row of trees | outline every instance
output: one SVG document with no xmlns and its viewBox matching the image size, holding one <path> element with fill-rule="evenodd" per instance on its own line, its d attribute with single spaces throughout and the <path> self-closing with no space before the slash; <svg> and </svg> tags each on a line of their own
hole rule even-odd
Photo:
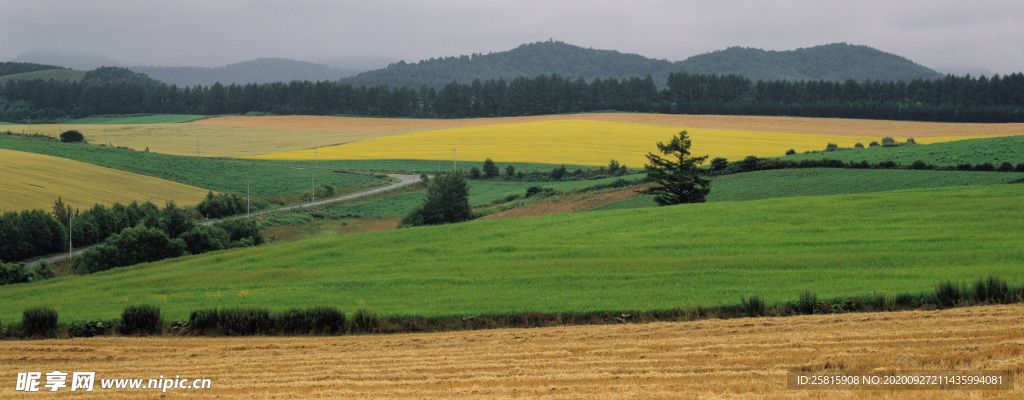
<svg viewBox="0 0 1024 400">
<path fill-rule="evenodd" d="M 194 254 L 231 247 L 257 245 L 263 243 L 262 233 L 254 221 L 243 219 L 225 221 L 213 226 L 201 226 L 196 223 L 195 212 L 177 207 L 172 201 L 162 210 L 150 203 L 124 205 L 117 203 L 110 207 L 98 204 L 84 211 L 73 209 L 58 198 L 51 213 L 41 210 L 27 210 L 19 212 L 7 212 L 0 216 L 0 261 L 16 261 L 68 250 L 69 242 L 68 237 L 70 224 L 71 244 L 78 247 L 105 242 L 105 244 L 85 252 L 75 262 L 75 271 L 88 272 L 180 255 L 186 252 Z"/>
<path fill-rule="evenodd" d="M 173 85 L 143 83 L 136 79 L 111 80 L 95 83 L 43 80 L 6 81 L 0 88 L 0 120 L 13 121 L 73 118 L 104 114 L 168 113 L 208 115 L 258 113 L 326 115 L 331 114 L 450 118 L 511 116 L 617 110 L 635 112 L 832 117 L 958 122 L 1024 122 L 1024 73 L 990 77 L 950 76 L 934 80 L 916 79 L 910 82 L 854 81 L 755 81 L 735 75 L 686 74 L 681 72 L 669 74 L 667 88 L 659 90 L 651 77 L 613 78 L 588 80 L 555 75 L 465 82 L 452 81 L 438 90 L 424 84 L 418 87 L 357 86 L 333 81 L 198 86 L 180 88 Z"/>
</svg>

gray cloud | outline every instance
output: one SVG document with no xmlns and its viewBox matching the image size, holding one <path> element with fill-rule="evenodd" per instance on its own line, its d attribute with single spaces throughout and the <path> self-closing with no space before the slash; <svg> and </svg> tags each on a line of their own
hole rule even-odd
<svg viewBox="0 0 1024 400">
<path fill-rule="evenodd" d="M 0 0 L 0 60 L 10 60 L 25 52 L 39 50 L 99 54 L 129 65 L 182 65 L 215 66 L 262 57 L 284 57 L 312 61 L 381 57 L 412 62 L 425 58 L 508 50 L 518 45 L 552 38 L 581 46 L 639 54 L 649 57 L 675 60 L 732 46 L 785 50 L 837 42 L 866 45 L 904 56 L 929 67 L 950 70 L 983 69 L 1004 74 L 1024 70 L 1024 2 L 1016 1 L 806 1 L 771 2 L 752 0 L 680 1 L 661 0 L 619 1 L 508 1 L 500 2 L 457 0 L 430 1 L 222 0 L 128 1 Z"/>
</svg>

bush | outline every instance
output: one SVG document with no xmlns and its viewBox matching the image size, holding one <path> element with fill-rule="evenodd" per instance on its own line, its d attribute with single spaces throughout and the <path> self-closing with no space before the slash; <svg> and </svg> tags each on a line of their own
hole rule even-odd
<svg viewBox="0 0 1024 400">
<path fill-rule="evenodd" d="M 480 169 L 474 166 L 470 169 L 469 176 L 470 179 L 480 179 L 481 177 L 481 173 Z"/>
<path fill-rule="evenodd" d="M 307 309 L 292 308 L 279 312 L 275 313 L 273 318 L 278 330 L 288 334 L 304 334 L 329 333 L 337 330 L 345 324 L 345 315 L 335 307 L 321 306 L 317 306 Z"/>
<path fill-rule="evenodd" d="M 4 285 L 20 283 L 25 283 L 31 281 L 30 276 L 25 270 L 24 263 L 0 263 L 0 285 Z"/>
<path fill-rule="evenodd" d="M 838 144 L 834 143 L 828 143 L 825 149 L 825 151 L 835 151 L 839 150 Z"/>
<path fill-rule="evenodd" d="M 893 161 L 889 160 L 881 162 L 878 164 L 878 168 L 887 169 L 891 169 L 895 168 L 899 165 Z"/>
<path fill-rule="evenodd" d="M 372 332 L 379 322 L 377 315 L 373 310 L 365 306 L 359 306 L 353 314 L 352 323 L 353 331 L 362 332 Z"/>
<path fill-rule="evenodd" d="M 41 260 L 33 273 L 34 280 L 45 280 L 55 278 L 56 274 L 51 267 L 50 263 Z"/>
<path fill-rule="evenodd" d="M 103 321 L 93 320 L 95 321 L 81 322 L 73 322 L 68 325 L 68 335 L 73 338 L 76 337 L 93 337 L 99 335 L 110 333 L 110 328 L 113 324 L 104 323 Z"/>
<path fill-rule="evenodd" d="M 162 323 L 159 307 L 144 304 L 142 305 L 132 305 L 125 308 L 121 315 L 121 321 L 118 329 L 121 334 L 128 335 L 139 333 L 148 334 L 153 334 L 160 331 Z"/>
<path fill-rule="evenodd" d="M 76 130 L 69 130 L 60 134 L 60 141 L 66 143 L 77 143 L 84 142 L 84 137 L 81 133 Z"/>
<path fill-rule="evenodd" d="M 715 174 L 723 174 L 728 167 L 728 159 L 721 157 L 717 157 L 712 159 L 710 163 L 711 172 Z"/>
<path fill-rule="evenodd" d="M 561 180 L 562 178 L 566 173 L 566 168 L 564 164 L 559 167 L 554 168 L 550 174 L 549 177 L 550 180 L 557 181 Z"/>
<path fill-rule="evenodd" d="M 891 147 L 898 146 L 898 143 L 891 137 L 886 137 L 881 140 L 881 143 L 882 147 Z"/>
<path fill-rule="evenodd" d="M 869 147 L 876 147 L 880 146 L 879 142 L 875 141 L 873 141 L 869 143 Z"/>
<path fill-rule="evenodd" d="M 799 295 L 799 299 L 797 304 L 797 308 L 800 313 L 805 314 L 812 314 L 814 310 L 819 303 L 818 298 L 816 293 L 809 290 L 803 290 Z"/>
<path fill-rule="evenodd" d="M 469 203 L 468 186 L 461 173 L 446 173 L 437 175 L 429 186 L 423 203 L 414 209 L 402 219 L 402 226 L 409 226 L 432 225 L 461 222 L 471 219 L 473 215 Z"/>
<path fill-rule="evenodd" d="M 785 155 L 795 155 L 796 153 L 795 149 L 793 149 L 791 148 L 785 152 Z"/>
<path fill-rule="evenodd" d="M 989 162 L 985 162 L 987 163 L 979 164 L 975 167 L 975 170 L 980 171 L 993 171 L 997 170 L 993 163 Z"/>
<path fill-rule="evenodd" d="M 943 282 L 940 282 L 936 287 L 935 292 L 936 302 L 943 307 L 954 307 L 961 299 L 961 292 L 959 286 L 951 281 L 947 280 Z"/>
<path fill-rule="evenodd" d="M 1000 166 L 999 165 L 998 171 L 1003 172 L 1009 172 L 1013 171 L 1014 167 L 1012 163 L 1004 161 Z"/>
<path fill-rule="evenodd" d="M 484 163 L 482 169 L 483 174 L 485 178 L 490 178 L 498 176 L 500 174 L 500 170 L 493 161 L 489 158 L 487 158 Z"/>
<path fill-rule="evenodd" d="M 251 335 L 266 334 L 272 332 L 274 328 L 273 320 L 271 319 L 269 310 L 263 307 L 233 307 L 220 310 L 219 315 L 219 327 L 223 329 L 225 334 L 238 336 L 243 335 Z"/>
<path fill-rule="evenodd" d="M 863 149 L 865 146 L 861 143 L 859 142 L 854 145 L 854 148 L 861 149 Z"/>
<path fill-rule="evenodd" d="M 510 164 L 508 165 L 507 165 L 505 169 L 507 178 L 511 178 L 514 177 L 516 173 L 514 165 Z"/>
<path fill-rule="evenodd" d="M 928 164 L 921 160 L 916 160 L 911 164 L 911 168 L 917 170 L 930 169 Z"/>
<path fill-rule="evenodd" d="M 974 300 L 978 302 L 989 303 L 1006 303 L 1010 302 L 1012 298 L 1012 294 L 1006 281 L 993 275 L 990 275 L 986 278 L 980 279 L 973 284 L 973 289 Z"/>
<path fill-rule="evenodd" d="M 752 294 L 745 298 L 741 297 L 741 311 L 751 317 L 760 316 L 764 315 L 766 308 L 766 304 L 760 296 L 756 294 Z"/>
<path fill-rule="evenodd" d="M 220 324 L 219 314 L 217 308 L 209 308 L 207 309 L 193 310 L 190 314 L 188 325 L 193 329 L 199 333 L 205 333 L 217 329 Z"/>
<path fill-rule="evenodd" d="M 23 335 L 29 337 L 40 335 L 48 336 L 58 330 L 58 315 L 56 311 L 51 308 L 40 307 L 23 310 L 22 323 Z"/>
<path fill-rule="evenodd" d="M 1015 170 L 1017 172 L 1024 172 L 1024 162 L 1017 164 Z"/>
</svg>

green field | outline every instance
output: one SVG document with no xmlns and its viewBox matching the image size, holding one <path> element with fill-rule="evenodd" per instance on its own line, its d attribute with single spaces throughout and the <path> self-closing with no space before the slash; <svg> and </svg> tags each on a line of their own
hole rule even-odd
<svg viewBox="0 0 1024 400">
<path fill-rule="evenodd" d="M 812 168 L 808 169 L 787 169 L 760 171 L 720 176 L 713 179 L 707 202 L 743 201 L 787 197 L 866 193 L 906 189 L 999 184 L 1024 179 L 1024 173 L 960 171 L 904 170 L 878 170 Z M 657 206 L 652 195 L 629 198 L 598 208 L 602 210 L 640 208 Z"/>
<path fill-rule="evenodd" d="M 71 276 L 44 282 L 6 286 L 0 292 L 0 322 L 18 321 L 23 308 L 48 305 L 60 311 L 61 321 L 116 318 L 126 305 L 146 303 L 160 306 L 168 320 L 185 320 L 190 310 L 209 306 L 260 305 L 274 309 L 321 304 L 335 305 L 350 313 L 361 301 L 384 315 L 477 315 L 527 312 L 578 312 L 600 310 L 649 310 L 698 305 L 736 304 L 743 295 L 758 293 L 770 302 L 792 300 L 805 288 L 823 297 L 930 291 L 939 280 L 970 281 L 994 273 L 1016 286 L 1024 282 L 1024 228 L 1024 185 L 992 185 L 736 202 L 724 202 L 498 220 L 345 235 L 217 252 L 107 271 L 88 276 Z"/>
<path fill-rule="evenodd" d="M 607 178 L 592 180 L 556 182 L 528 182 L 489 180 L 472 180 L 468 181 L 469 193 L 469 202 L 472 207 L 481 207 L 515 194 L 524 196 L 528 188 L 534 186 L 553 189 L 564 192 L 610 183 L 617 178 Z M 425 195 L 424 191 L 415 191 L 364 201 L 354 202 L 330 207 L 331 211 L 340 214 L 351 214 L 372 217 L 403 216 L 422 203 Z M 644 175 L 632 175 L 623 178 L 630 180 L 640 179 Z"/>
<path fill-rule="evenodd" d="M 116 124 L 144 124 L 167 123 L 180 123 L 193 121 L 210 117 L 205 115 L 188 115 L 166 114 L 159 114 L 157 115 L 129 115 L 107 116 L 99 116 L 77 119 L 65 122 L 68 124 L 107 125 Z"/>
<path fill-rule="evenodd" d="M 292 168 L 230 160 L 196 158 L 86 145 L 22 139 L 0 135 L 0 148 L 61 157 L 97 165 L 171 180 L 221 192 L 246 194 L 246 181 L 251 181 L 251 192 L 253 196 L 294 196 L 310 190 L 312 177 L 310 171 Z M 362 185 L 368 178 L 361 174 L 322 171 L 316 173 L 316 184 L 330 183 L 338 189 Z M 369 183 L 374 186 L 378 180 L 369 177 Z"/>
<path fill-rule="evenodd" d="M 450 171 L 454 168 L 453 161 L 423 160 L 322 160 L 317 162 L 320 167 L 338 170 L 383 171 L 391 172 L 418 173 L 427 172 L 431 174 L 437 171 Z M 511 163 L 517 172 L 548 172 L 561 165 L 535 163 Z M 268 160 L 246 159 L 248 161 L 271 165 L 290 166 L 307 166 L 311 161 Z M 467 172 L 473 167 L 482 168 L 483 162 L 468 162 L 460 161 L 455 163 L 460 170 Z M 570 172 L 580 168 L 585 170 L 598 168 L 591 166 L 572 165 L 566 164 L 566 169 Z M 505 168 L 510 163 L 494 160 L 500 170 L 501 176 L 506 174 Z M 634 171 L 643 166 L 628 166 Z"/>
<path fill-rule="evenodd" d="M 0 83 L 1 83 L 11 80 L 32 80 L 36 79 L 64 81 L 62 80 L 77 82 L 82 80 L 87 72 L 87 71 L 60 69 L 53 69 L 49 70 L 44 70 L 8 75 L 0 77 Z"/>
<path fill-rule="evenodd" d="M 868 161 L 871 165 L 884 161 L 892 161 L 902 165 L 910 165 L 917 160 L 939 166 L 952 166 L 969 163 L 973 165 L 991 162 L 997 167 L 1006 160 L 1015 166 L 1024 161 L 1024 135 L 990 138 L 972 139 L 949 142 L 891 147 L 874 147 L 808 154 L 803 153 L 782 157 L 778 159 L 798 161 L 805 159 L 835 159 L 847 162 Z M 869 143 L 863 143 L 866 147 Z"/>
</svg>

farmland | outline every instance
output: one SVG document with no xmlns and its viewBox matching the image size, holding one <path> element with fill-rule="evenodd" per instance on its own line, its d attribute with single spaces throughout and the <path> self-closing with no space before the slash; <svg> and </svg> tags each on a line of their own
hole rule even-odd
<svg viewBox="0 0 1024 400">
<path fill-rule="evenodd" d="M 995 185 L 702 204 L 500 220 L 325 237 L 296 242 L 217 252 L 33 284 L 8 287 L 0 293 L 0 303 L 20 305 L 0 310 L 0 320 L 6 324 L 18 318 L 23 307 L 46 305 L 56 307 L 64 320 L 111 319 L 129 304 L 152 303 L 162 307 L 168 319 L 183 320 L 191 310 L 203 307 L 257 304 L 273 308 L 334 304 L 349 312 L 362 301 L 384 315 L 478 315 L 541 311 L 653 310 L 698 305 L 734 304 L 745 294 L 758 293 L 770 302 L 790 300 L 806 288 L 827 297 L 930 291 L 937 279 L 972 280 L 993 273 L 1016 285 L 1024 280 L 1019 267 L 1023 194 L 1016 185 Z"/>
<path fill-rule="evenodd" d="M 1024 163 L 1024 136 L 1007 136 L 1003 137 L 981 138 L 940 143 L 924 146 L 873 147 L 811 154 L 797 154 L 783 157 L 784 160 L 796 160 L 830 158 L 850 162 L 867 161 L 872 164 L 884 161 L 892 161 L 907 166 L 918 160 L 938 166 L 954 166 L 960 164 L 973 164 L 992 163 L 997 167 L 1003 162 L 1009 162 L 1015 166 L 1020 163 Z"/>
<path fill-rule="evenodd" d="M 109 205 L 118 202 L 127 204 L 133 201 L 144 202 L 152 198 L 155 203 L 162 204 L 173 195 L 175 202 L 184 206 L 195 205 L 207 194 L 207 190 L 166 180 L 111 169 L 67 159 L 23 152 L 0 149 L 0 176 L 4 177 L 0 185 L 3 195 L 0 199 L 0 211 L 14 211 L 33 208 L 50 209 L 59 195 L 65 203 L 77 208 L 88 208 L 97 203 Z"/>
<path fill-rule="evenodd" d="M 251 182 L 250 188 L 253 196 L 294 196 L 310 190 L 312 176 L 309 170 L 225 160 L 177 156 L 97 146 L 89 146 L 12 138 L 0 135 L 0 148 L 42 154 L 175 181 L 215 191 L 240 194 L 245 194 L 247 189 L 246 181 Z M 330 184 L 340 189 L 368 184 L 377 185 L 378 179 L 361 174 L 352 174 L 324 171 L 316 173 L 316 184 Z M 313 167 L 310 163 L 304 163 L 303 168 Z"/>
<path fill-rule="evenodd" d="M 786 197 L 865 193 L 906 189 L 977 185 L 1002 184 L 1024 179 L 1024 173 L 983 172 L 975 171 L 887 170 L 812 168 L 808 169 L 788 169 L 760 171 L 720 176 L 713 179 L 711 192 L 707 197 L 707 202 L 744 201 Z M 650 207 L 657 206 L 652 196 L 637 196 L 604 206 L 599 210 Z"/>
<path fill-rule="evenodd" d="M 450 160 L 452 148 L 464 147 L 458 151 L 462 160 L 481 161 L 487 158 L 508 162 L 601 165 L 614 158 L 629 165 L 640 165 L 652 142 L 663 140 L 682 129 L 711 133 L 706 145 L 696 139 L 697 150 L 732 159 L 748 155 L 779 156 L 792 147 L 799 151 L 823 149 L 830 141 L 848 148 L 857 142 L 867 143 L 885 136 L 900 138 L 913 137 L 922 143 L 954 140 L 958 138 L 1019 135 L 1023 124 L 943 124 L 911 122 L 765 117 L 699 116 L 643 114 L 577 114 L 569 115 L 452 120 L 295 116 L 239 117 L 206 118 L 187 123 L 145 123 L 159 121 L 149 117 L 128 120 L 115 118 L 91 118 L 71 124 L 32 125 L 32 132 L 57 136 L 62 130 L 77 129 L 92 143 L 103 143 L 159 153 L 190 156 L 196 154 L 197 142 L 202 157 L 235 157 L 292 152 L 288 157 L 276 155 L 271 158 L 326 159 L 324 147 L 348 143 L 356 147 L 338 146 L 331 158 L 365 160 L 396 159 Z M 643 141 L 620 151 L 594 142 L 610 136 L 618 143 L 628 136 Z M 405 147 L 433 137 L 442 140 L 422 149 L 409 149 Z M 189 120 L 190 116 L 175 116 L 171 121 Z M 543 149 L 544 158 L 533 155 L 537 148 Z M 502 147 L 481 140 L 501 140 Z M 724 137 L 716 136 L 719 131 L 733 132 Z M 518 150 L 505 148 L 518 143 L 522 145 Z M 528 138 L 543 139 L 538 142 L 522 142 Z M 574 134 L 576 141 L 565 138 L 566 134 Z M 375 159 L 365 155 L 362 151 L 373 152 Z M 394 148 L 377 147 L 376 144 L 398 146 Z M 9 128 L 17 133 L 25 130 L 16 127 Z M 554 158 L 559 148 L 565 154 Z"/>
<path fill-rule="evenodd" d="M 516 329 L 377 336 L 254 338 L 101 337 L 54 341 L 0 341 L 0 361 L 7 367 L 0 379 L 14 383 L 17 371 L 50 371 L 58 364 L 62 371 L 96 371 L 96 379 L 129 378 L 156 379 L 160 374 L 211 380 L 211 390 L 171 390 L 159 394 L 168 398 L 222 397 L 227 398 L 284 398 L 288 397 L 377 398 L 739 398 L 808 399 L 826 397 L 940 399 L 966 398 L 1020 398 L 1024 366 L 1019 344 L 1024 330 L 1020 304 L 943 310 L 633 324 Z M 928 370 L 1008 370 L 1017 383 L 1010 391 L 916 390 L 894 391 L 843 391 L 787 390 L 786 375 L 791 370 L 824 371 L 877 369 L 899 371 Z M 97 390 L 89 398 L 119 398 L 158 391 L 149 390 Z M 24 393 L 14 393 L 13 384 L 0 389 L 0 398 L 25 398 Z"/>
<path fill-rule="evenodd" d="M 260 155 L 252 158 L 279 160 L 310 160 L 314 158 L 343 160 L 360 159 L 415 159 L 434 160 L 454 157 L 466 160 L 481 161 L 487 158 L 512 162 L 547 163 L 562 163 L 584 165 L 606 165 L 611 158 L 627 165 L 641 166 L 646 161 L 645 154 L 653 149 L 652 143 L 666 141 L 679 131 L 679 127 L 586 120 L 557 120 L 499 125 L 489 125 L 420 132 L 369 139 L 325 148 Z M 701 129 L 691 129 L 690 135 L 695 144 L 692 150 L 695 154 L 709 154 L 713 157 L 736 159 L 751 155 L 765 157 L 782 155 L 791 148 L 802 151 L 823 149 L 827 143 L 837 143 L 841 146 L 852 147 L 857 142 L 868 142 L 879 138 L 851 136 L 798 134 L 772 132 Z M 921 138 L 922 143 L 955 140 L 959 137 Z"/>
</svg>

